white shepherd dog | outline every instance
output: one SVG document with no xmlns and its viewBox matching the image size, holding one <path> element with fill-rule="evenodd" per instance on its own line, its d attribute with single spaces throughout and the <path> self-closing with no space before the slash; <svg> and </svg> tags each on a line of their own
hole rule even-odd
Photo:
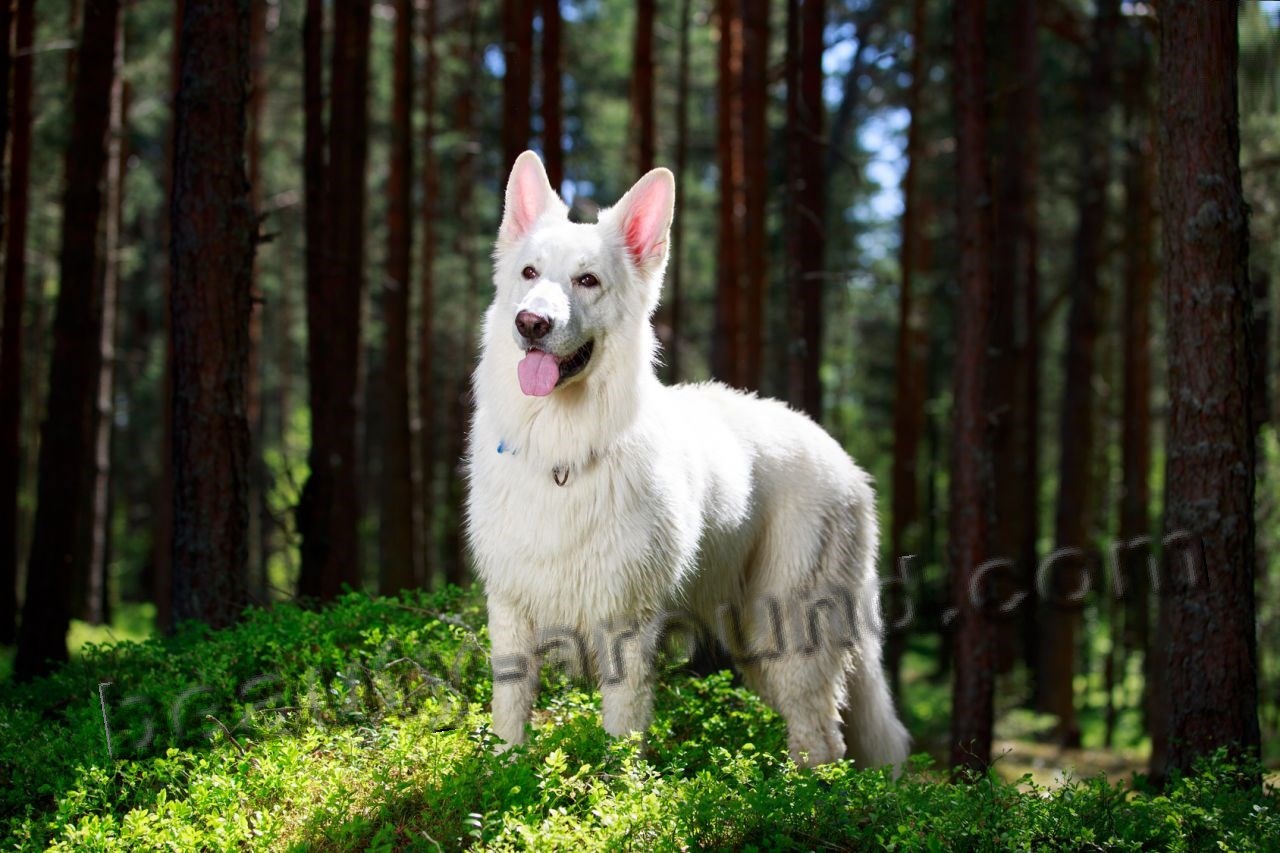
<svg viewBox="0 0 1280 853">
<path fill-rule="evenodd" d="M 897 718 L 882 669 L 875 501 L 870 479 L 818 425 L 783 405 L 713 383 L 665 387 L 652 370 L 657 343 L 649 320 L 659 300 L 673 212 L 674 178 L 667 169 L 652 170 L 594 224 L 573 223 L 534 152 L 524 152 L 513 165 L 495 252 L 495 296 L 485 316 L 481 360 L 474 378 L 477 405 L 468 454 L 467 535 L 487 596 L 494 671 L 493 726 L 507 744 L 522 744 L 538 684 L 538 664 L 553 650 L 599 677 L 605 730 L 616 737 L 646 730 L 651 721 L 654 654 L 672 628 L 714 634 L 731 652 L 746 682 L 786 719 L 792 760 L 813 766 L 847 757 L 865 766 L 902 765 L 910 738 Z"/>
</svg>

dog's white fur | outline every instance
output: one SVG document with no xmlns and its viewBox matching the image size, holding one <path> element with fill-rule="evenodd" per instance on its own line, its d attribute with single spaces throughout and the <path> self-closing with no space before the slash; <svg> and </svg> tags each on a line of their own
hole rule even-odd
<svg viewBox="0 0 1280 853">
<path fill-rule="evenodd" d="M 492 725 L 507 744 L 522 744 L 538 682 L 537 661 L 555 644 L 571 648 L 581 637 L 592 669 L 601 676 L 604 728 L 615 737 L 646 730 L 651 720 L 653 657 L 667 622 L 687 618 L 718 628 L 736 654 L 744 679 L 787 721 L 791 756 L 811 766 L 848 756 L 862 765 L 902 764 L 909 739 L 897 717 L 882 669 L 875 503 L 870 479 L 818 425 L 785 406 L 712 383 L 664 387 L 653 373 L 655 339 L 650 322 L 663 279 L 674 196 L 673 176 L 665 169 L 652 170 L 594 224 L 573 224 L 535 154 L 525 151 L 512 168 L 495 255 L 495 296 L 485 316 L 481 359 L 474 378 L 477 405 L 468 454 L 467 534 L 486 591 L 495 672 Z M 586 369 L 544 397 L 522 395 L 516 371 L 527 344 L 514 330 L 515 315 L 532 309 L 554 321 L 542 348 L 561 358 L 594 339 L 594 353 Z M 578 286 L 585 271 L 598 276 L 599 287 Z M 838 617 L 842 601 L 853 625 Z M 749 652 L 783 651 L 774 658 Z"/>
</svg>

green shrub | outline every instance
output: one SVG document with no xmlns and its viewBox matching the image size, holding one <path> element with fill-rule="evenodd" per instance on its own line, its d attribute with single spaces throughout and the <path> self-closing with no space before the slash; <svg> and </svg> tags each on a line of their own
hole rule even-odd
<svg viewBox="0 0 1280 853">
<path fill-rule="evenodd" d="M 803 772 L 788 764 L 782 722 L 725 674 L 699 680 L 672 669 L 660 680 L 655 723 L 646 743 L 608 740 L 598 723 L 598 697 L 557 676 L 544 692 L 529 745 L 499 756 L 487 725 L 488 680 L 482 604 L 475 595 L 453 590 L 386 600 L 353 595 L 318 613 L 287 605 L 253 612 L 235 629 L 215 633 L 192 625 L 170 639 L 89 648 L 81 658 L 40 683 L 0 688 L 0 828 L 12 846 L 30 849 L 434 849 L 468 846 L 551 849 L 812 848 L 969 849 L 1280 849 L 1280 805 L 1275 797 L 1233 784 L 1240 770 L 1221 757 L 1159 796 L 1094 777 L 1050 791 L 989 776 L 970 784 L 951 785 L 922 758 L 902 780 L 841 764 Z"/>
</svg>

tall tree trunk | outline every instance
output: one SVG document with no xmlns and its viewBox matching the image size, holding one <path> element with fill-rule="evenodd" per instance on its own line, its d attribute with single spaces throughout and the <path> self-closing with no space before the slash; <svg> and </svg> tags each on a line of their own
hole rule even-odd
<svg viewBox="0 0 1280 853">
<path fill-rule="evenodd" d="M 248 602 L 247 560 L 249 517 L 250 436 L 245 413 L 253 266 L 256 232 L 244 157 L 249 79 L 249 0 L 188 1 L 184 12 L 180 52 L 180 78 L 176 106 L 171 264 L 172 278 L 171 308 L 174 346 L 174 570 L 173 607 L 175 621 L 198 619 L 218 628 L 235 622 Z"/>
<path fill-rule="evenodd" d="M 124 28 L 122 20 L 118 25 L 115 76 L 112 88 L 105 187 L 105 206 L 102 275 L 102 324 L 100 332 L 97 396 L 95 410 L 92 482 L 89 495 L 91 527 L 82 618 L 91 624 L 102 624 L 109 620 L 108 601 L 111 492 L 117 328 L 120 305 L 120 258 L 123 217 L 123 185 L 127 164 L 127 91 L 122 76 L 124 61 Z"/>
<path fill-rule="evenodd" d="M 477 151 L 474 96 L 470 87 L 461 85 L 455 103 L 455 127 L 465 142 L 461 147 L 455 170 L 457 226 L 455 251 L 463 261 L 465 287 L 463 305 L 459 366 L 446 383 L 450 386 L 449 407 L 450 419 L 448 441 L 444 448 L 446 524 L 442 545 L 442 556 L 445 582 L 461 586 L 469 581 L 462 532 L 464 496 L 462 458 L 471 409 L 471 395 L 468 380 L 473 357 L 475 323 L 477 315 L 477 286 L 480 276 L 470 238 L 474 214 L 473 197 Z M 468 0 L 465 15 L 465 41 L 459 39 L 458 52 L 464 75 L 472 73 L 479 65 L 479 16 L 474 0 Z"/>
<path fill-rule="evenodd" d="M 423 95 L 424 128 L 421 149 L 423 154 L 422 177 L 422 230 L 418 366 L 419 481 L 420 487 L 419 500 L 423 579 L 432 582 L 439 562 L 434 526 L 437 441 L 439 437 L 435 413 L 439 398 L 435 392 L 433 350 L 435 343 L 432 320 L 434 312 L 434 266 L 436 246 L 436 223 L 439 210 L 439 182 L 435 152 L 436 120 L 436 84 L 438 69 L 436 35 L 438 15 L 437 0 L 427 0 L 424 16 L 424 47 L 426 55 L 422 85 Z"/>
<path fill-rule="evenodd" d="M 16 639 L 18 565 L 21 558 L 19 528 L 18 497 L 22 479 L 21 437 L 23 421 L 23 310 L 26 299 L 26 269 L 25 258 L 32 133 L 32 49 L 34 30 L 34 0 L 18 0 L 14 22 L 12 96 L 10 129 L 6 256 L 4 278 L 3 336 L 0 340 L 0 643 L 9 644 Z"/>
<path fill-rule="evenodd" d="M 655 136 L 654 87 L 654 50 L 655 0 L 636 0 L 636 20 L 634 33 L 632 86 L 633 120 L 635 129 L 637 174 L 643 174 L 654 168 L 656 143 Z"/>
<path fill-rule="evenodd" d="M 922 95 L 927 84 L 925 58 L 928 47 L 925 0 L 915 0 L 913 7 L 911 78 L 907 101 L 911 119 L 906 148 L 908 163 L 902 186 L 904 206 L 901 224 L 900 283 L 893 420 L 894 428 L 890 542 L 890 560 L 899 561 L 914 553 L 918 538 L 908 538 L 919 521 L 919 449 L 925 422 L 926 349 L 928 345 L 923 316 L 913 290 L 921 268 L 924 224 L 921 219 L 920 174 L 924 153 Z M 905 649 L 906 627 L 891 624 L 903 614 L 908 591 L 902 582 L 894 582 L 888 589 L 889 632 L 886 647 L 886 666 L 895 698 L 900 695 L 901 660 Z"/>
<path fill-rule="evenodd" d="M 394 69 L 388 212 L 387 273 L 383 301 L 385 332 L 385 403 L 382 476 L 380 592 L 389 594 L 420 585 L 415 565 L 418 554 L 414 539 L 414 503 L 412 447 L 410 422 L 409 327 L 412 248 L 413 231 L 409 212 L 412 200 L 413 156 L 412 132 L 413 96 L 413 0 L 397 0 L 393 65 Z"/>
<path fill-rule="evenodd" d="M 542 58 L 543 73 L 542 78 L 543 144 L 545 163 L 549 181 L 558 193 L 561 189 L 564 178 L 561 33 L 562 27 L 560 0 L 541 0 L 543 25 Z"/>
<path fill-rule="evenodd" d="M 255 255 L 253 294 L 249 331 L 249 364 L 246 382 L 246 411 L 251 441 L 249 491 L 250 520 L 249 539 L 249 567 L 251 598 L 264 602 L 268 588 L 266 538 L 264 532 L 270 521 L 265 492 L 267 473 L 263 452 L 265 447 L 263 325 L 266 305 L 260 279 L 260 266 Z M 250 76 L 248 110 L 248 135 L 246 151 L 250 198 L 258 228 L 262 228 L 264 179 L 262 165 L 262 143 L 267 91 L 265 71 L 267 52 L 266 16 L 268 0 L 250 0 L 249 45 Z"/>
<path fill-rule="evenodd" d="M 1093 490 L 1095 420 L 1095 363 L 1107 188 L 1111 169 L 1108 134 L 1112 86 L 1112 62 L 1119 17 L 1119 0 L 1099 0 L 1093 28 L 1092 47 L 1081 129 L 1079 204 L 1071 284 L 1071 304 L 1064 361 L 1064 391 L 1061 408 L 1059 490 L 1055 519 L 1055 547 L 1061 556 L 1054 565 L 1042 619 L 1041 658 L 1037 681 L 1040 709 L 1057 716 L 1055 736 L 1064 745 L 1077 746 L 1081 740 L 1073 687 L 1083 604 L 1076 594 L 1092 561 L 1095 505 Z"/>
<path fill-rule="evenodd" d="M 769 36 L 769 4 L 747 0 L 743 3 L 742 24 L 743 39 L 742 86 L 742 139 L 744 220 L 742 226 L 743 292 L 742 385 L 751 390 L 760 390 L 763 375 L 764 327 L 764 307 L 768 276 L 767 191 L 769 186 L 768 133 L 767 115 L 769 80 L 768 58 Z"/>
<path fill-rule="evenodd" d="M 1194 760 L 1221 746 L 1256 757 L 1259 745 L 1254 583 L 1254 535 L 1255 448 L 1251 396 L 1251 292 L 1248 280 L 1248 213 L 1241 186 L 1237 96 L 1237 5 L 1166 0 L 1161 6 L 1161 203 L 1165 268 L 1170 400 L 1166 478 L 1166 536 L 1188 534 L 1189 544 L 1169 549 L 1168 587 L 1161 596 L 1167 676 L 1161 701 L 1168 706 L 1167 765 L 1152 768 L 1158 778 L 1171 769 L 1190 771 Z M 1195 567 L 1192 579 L 1183 570 L 1185 560 Z"/>
<path fill-rule="evenodd" d="M 668 276 L 668 288 L 661 313 L 660 327 L 665 327 L 666 333 L 663 340 L 667 370 L 666 378 L 670 382 L 678 382 L 681 376 L 682 283 L 686 215 L 676 216 L 673 223 L 672 250 Z M 689 105 L 691 0 L 680 0 L 679 47 L 677 79 L 675 147 L 674 161 L 676 188 L 676 210 L 683 210 L 685 195 L 685 175 L 687 164 L 689 141 Z"/>
<path fill-rule="evenodd" d="M 1036 589 L 1040 519 L 1040 377 L 1041 363 L 1037 189 L 1039 178 L 1040 90 L 1040 54 L 1038 44 L 1038 24 L 1040 0 L 1025 0 L 1014 5 L 1013 37 L 1017 85 L 1009 112 L 1009 120 L 1020 129 L 1020 176 L 1017 194 L 1021 199 L 1020 217 L 1009 225 L 1018 231 L 1017 273 L 1021 291 L 1021 334 L 1018 363 L 1018 386 L 1015 433 L 1019 436 L 1017 480 L 1022 507 L 1018 514 L 1017 559 L 1021 569 L 1022 589 L 1028 591 Z M 1026 599 L 1019 608 L 1019 635 L 1023 661 L 1034 685 L 1040 654 L 1038 612 L 1033 599 Z"/>
<path fill-rule="evenodd" d="M 300 507 L 303 567 L 302 591 L 327 600 L 337 596 L 344 585 L 360 588 L 358 455 L 360 331 L 362 304 L 368 109 L 368 70 L 370 27 L 370 0 L 355 0 L 335 6 L 328 149 L 324 194 L 324 250 L 315 290 L 308 293 L 310 405 L 313 416 L 310 473 Z"/>
<path fill-rule="evenodd" d="M 60 280 L 54 323 L 54 349 L 50 367 L 48 410 L 40 447 L 36 513 L 14 675 L 24 680 L 49 672 L 51 663 L 67 660 L 66 633 L 69 624 L 72 580 L 77 574 L 73 559 L 89 522 L 85 516 L 92 444 L 93 408 L 96 398 L 98 336 L 101 324 L 101 298 L 96 277 L 98 223 L 102 204 L 101 180 L 104 172 L 119 0 L 88 0 L 79 48 L 78 73 L 73 95 L 72 126 L 66 160 L 66 184 L 59 264 Z"/>
<path fill-rule="evenodd" d="M 984 770 L 990 762 L 993 716 L 994 630 L 982 601 L 975 601 L 971 592 L 979 567 L 987 559 L 990 491 L 985 392 L 992 287 L 991 266 L 990 178 L 987 156 L 985 0 L 957 0 L 954 9 L 954 62 L 957 133 L 957 177 L 960 250 L 960 296 L 954 378 L 950 553 L 953 605 L 956 609 L 951 762 L 954 767 Z"/>
<path fill-rule="evenodd" d="M 503 80 L 503 106 L 502 139 L 504 168 L 509 167 L 520 153 L 527 148 L 531 134 L 531 102 L 533 15 L 532 0 L 502 0 L 503 46 L 505 65 Z"/>
<path fill-rule="evenodd" d="M 1156 275 L 1153 195 L 1156 181 L 1156 155 L 1151 130 L 1150 79 L 1151 47 L 1141 25 L 1128 28 L 1129 41 L 1136 53 L 1124 86 L 1128 133 L 1124 180 L 1126 208 L 1124 226 L 1125 271 L 1122 321 L 1123 373 L 1121 445 L 1122 479 L 1119 527 L 1121 546 L 1119 567 L 1123 578 L 1124 648 L 1137 651 L 1143 656 L 1144 680 L 1143 712 L 1145 717 L 1150 679 L 1150 581 L 1147 569 L 1151 549 L 1139 542 L 1150 535 L 1150 475 L 1152 462 L 1151 363 L 1151 306 Z"/>
<path fill-rule="evenodd" d="M 173 384 L 173 334 L 170 310 L 164 310 L 164 365 L 162 379 L 162 438 L 160 474 L 156 488 L 152 550 L 152 597 L 156 610 L 156 630 L 168 633 L 173 627 L 173 535 L 174 491 L 173 452 L 174 447 L 173 424 L 174 389 Z M 180 44 L 186 0 L 175 0 L 172 24 L 172 39 L 169 88 L 170 124 L 165 146 L 165 171 L 164 175 L 166 209 L 172 201 L 174 167 L 175 109 L 180 77 Z M 172 271 L 167 252 L 164 258 L 165 306 L 171 304 L 172 288 Z M 172 233 L 171 221 L 167 208 L 162 220 L 165 246 L 170 246 Z"/>
<path fill-rule="evenodd" d="M 822 57 L 824 50 L 825 8 L 824 0 L 788 0 L 787 33 L 787 85 L 788 191 L 786 219 L 789 223 L 788 246 L 788 271 L 790 299 L 788 401 L 820 422 L 822 415 L 822 397 L 819 370 L 821 358 L 822 310 L 824 283 L 824 233 Z"/>
<path fill-rule="evenodd" d="M 718 0 L 719 31 L 717 130 L 717 160 L 720 176 L 718 257 L 712 361 L 712 375 L 730 385 L 741 386 L 743 374 L 742 259 L 740 254 L 742 245 L 740 209 L 743 171 L 741 136 L 740 86 L 742 61 L 742 36 L 739 0 Z"/>
</svg>

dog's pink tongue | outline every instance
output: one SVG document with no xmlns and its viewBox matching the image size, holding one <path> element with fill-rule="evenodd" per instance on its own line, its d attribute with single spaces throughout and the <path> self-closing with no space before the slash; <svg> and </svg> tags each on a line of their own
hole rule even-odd
<svg viewBox="0 0 1280 853">
<path fill-rule="evenodd" d="M 559 365 L 554 357 L 540 350 L 530 349 L 518 367 L 518 376 L 522 392 L 530 396 L 545 396 L 551 393 L 559 379 Z"/>
</svg>

